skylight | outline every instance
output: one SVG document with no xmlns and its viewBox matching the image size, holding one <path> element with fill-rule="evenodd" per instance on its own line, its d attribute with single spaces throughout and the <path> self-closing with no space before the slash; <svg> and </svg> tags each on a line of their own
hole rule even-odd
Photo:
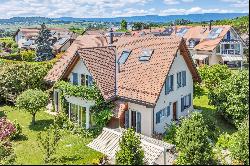
<svg viewBox="0 0 250 166">
<path fill-rule="evenodd" d="M 220 28 L 213 28 L 209 34 L 207 38 L 210 39 L 214 39 L 218 37 L 222 31 L 224 29 Z"/>
<path fill-rule="evenodd" d="M 124 64 L 126 61 L 131 52 L 132 51 L 126 50 L 128 51 L 123 51 L 118 61 L 119 64 Z"/>
<path fill-rule="evenodd" d="M 176 33 L 178 36 L 183 37 L 186 33 L 188 30 L 188 28 L 180 28 Z"/>
<path fill-rule="evenodd" d="M 153 51 L 154 50 L 146 49 L 144 51 L 143 49 L 141 56 L 139 58 L 140 61 L 149 61 L 152 55 Z"/>
</svg>

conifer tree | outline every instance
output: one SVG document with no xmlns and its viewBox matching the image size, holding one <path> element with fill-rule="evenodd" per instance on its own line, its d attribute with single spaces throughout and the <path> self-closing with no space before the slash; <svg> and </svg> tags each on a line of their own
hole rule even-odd
<svg viewBox="0 0 250 166">
<path fill-rule="evenodd" d="M 46 27 L 44 22 L 41 26 L 41 31 L 40 29 L 39 35 L 35 42 L 37 44 L 36 51 L 36 61 L 43 61 L 52 59 L 54 57 L 52 52 L 51 43 L 49 40 L 50 37 L 52 36 L 50 30 L 46 28 Z"/>
</svg>

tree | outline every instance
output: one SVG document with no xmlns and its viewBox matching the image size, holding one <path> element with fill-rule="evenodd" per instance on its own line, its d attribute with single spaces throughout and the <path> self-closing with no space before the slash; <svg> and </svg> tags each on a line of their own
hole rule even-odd
<svg viewBox="0 0 250 166">
<path fill-rule="evenodd" d="M 249 165 L 249 120 L 247 119 L 243 121 L 243 122 L 239 128 L 239 130 L 235 133 L 232 136 L 231 141 L 230 139 L 229 149 L 231 153 L 232 158 L 236 160 L 240 161 L 247 165 Z"/>
<path fill-rule="evenodd" d="M 229 123 L 235 124 L 236 126 L 240 124 L 248 115 L 249 117 L 249 76 L 247 71 L 241 71 L 241 72 L 233 74 L 233 76 L 224 81 L 215 89 L 209 93 L 209 97 L 210 103 L 216 107 L 217 111 L 227 119 Z"/>
<path fill-rule="evenodd" d="M 134 130 L 130 128 L 123 133 L 121 140 L 119 143 L 120 150 L 116 153 L 116 164 L 123 165 L 142 165 L 144 164 L 143 160 L 144 156 L 144 153 L 141 146 L 140 147 L 141 142 L 139 137 L 137 136 L 136 135 Z"/>
<path fill-rule="evenodd" d="M 56 150 L 57 147 L 62 135 L 61 135 L 59 127 L 55 124 L 53 125 L 52 125 L 47 129 L 46 130 L 44 135 L 43 136 L 41 132 L 38 133 L 38 135 L 37 139 L 39 144 L 38 144 L 41 149 L 44 153 L 44 162 L 47 163 L 51 160 L 52 155 L 55 154 Z"/>
<path fill-rule="evenodd" d="M 48 94 L 40 90 L 26 90 L 28 91 L 24 91 L 21 95 L 19 95 L 16 101 L 16 104 L 19 108 L 24 109 L 29 112 L 32 116 L 32 125 L 36 124 L 35 123 L 35 116 L 37 112 L 46 107 L 46 106 L 48 102 L 48 98 L 49 100 Z"/>
<path fill-rule="evenodd" d="M 9 64 L 9 62 L 4 62 L 0 64 L 0 95 L 8 101 L 13 102 L 17 99 L 15 98 L 24 91 L 28 89 L 36 89 L 38 88 L 43 90 L 46 89 L 45 83 L 43 79 L 47 74 L 48 70 L 52 67 L 53 63 L 39 63 L 17 62 L 12 62 L 12 60 Z"/>
<path fill-rule="evenodd" d="M 36 45 L 37 43 L 36 52 L 36 61 L 43 61 L 52 59 L 54 57 L 52 52 L 51 43 L 49 39 L 52 36 L 50 30 L 47 29 L 44 23 L 41 25 L 41 29 L 39 33 L 38 37 L 35 42 Z"/>
<path fill-rule="evenodd" d="M 214 89 L 218 86 L 219 86 L 222 81 L 227 79 L 228 78 L 232 75 L 232 73 L 229 68 L 225 65 L 221 65 L 217 64 L 218 65 L 208 66 L 206 65 L 202 67 L 198 70 L 201 77 L 206 88 L 210 89 L 208 90 L 212 90 Z"/>
<path fill-rule="evenodd" d="M 182 164 L 200 165 L 205 164 L 203 165 L 211 164 L 212 158 L 212 149 L 208 141 L 208 129 L 204 120 L 202 114 L 198 113 L 194 112 L 196 113 L 191 114 L 189 118 L 181 120 L 181 123 L 176 132 L 176 142 L 177 150 L 179 151 L 179 155 L 177 159 L 177 164 L 184 165 Z"/>
<path fill-rule="evenodd" d="M 121 30 L 127 30 L 127 24 L 126 20 L 123 19 L 121 22 Z"/>
</svg>

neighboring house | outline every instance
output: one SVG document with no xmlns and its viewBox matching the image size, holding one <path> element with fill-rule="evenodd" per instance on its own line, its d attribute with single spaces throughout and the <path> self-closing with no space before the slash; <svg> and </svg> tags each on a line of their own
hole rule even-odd
<svg viewBox="0 0 250 166">
<path fill-rule="evenodd" d="M 185 39 L 189 50 L 196 64 L 199 65 L 208 64 L 206 65 L 223 64 L 230 64 L 236 67 L 242 66 L 243 56 L 243 49 L 246 45 L 239 35 L 234 29 L 233 27 L 227 25 L 223 26 L 212 26 L 210 23 L 210 26 L 177 26 L 176 29 L 172 35 L 176 35 Z"/>
<path fill-rule="evenodd" d="M 73 33 L 66 29 L 60 28 L 49 28 L 49 29 L 51 32 L 52 37 L 50 39 L 52 46 L 53 50 L 55 53 L 56 54 L 62 51 L 66 51 L 67 49 L 72 43 L 76 37 L 76 34 Z M 22 29 L 18 29 L 14 36 L 14 38 L 19 48 L 28 49 L 33 49 L 33 51 L 36 47 L 35 40 L 37 39 L 40 29 L 38 28 L 20 28 Z"/>
<path fill-rule="evenodd" d="M 131 127 L 135 128 L 137 132 L 146 135 L 151 136 L 156 133 L 164 133 L 167 125 L 173 121 L 177 121 L 180 117 L 188 115 L 193 109 L 193 82 L 200 82 L 201 81 L 192 59 L 187 48 L 184 40 L 178 37 L 157 37 L 153 36 L 133 37 L 126 36 L 118 38 L 114 43 L 112 34 L 108 37 L 92 35 L 79 36 L 75 41 L 49 72 L 45 79 L 48 82 L 52 84 L 60 80 L 69 80 L 72 84 L 90 86 L 95 82 L 102 94 L 105 100 L 112 101 L 117 105 L 114 111 L 115 115 L 113 121 L 126 128 Z M 69 95 L 66 99 L 69 104 L 69 109 L 68 111 L 69 117 L 75 116 L 78 124 L 82 125 L 88 129 L 90 126 L 90 120 L 91 114 L 89 111 L 90 107 L 94 105 L 96 101 L 89 101 Z M 58 92 L 55 88 L 54 93 L 55 109 L 59 108 L 58 97 Z M 86 120 L 83 123 L 82 119 Z"/>
</svg>

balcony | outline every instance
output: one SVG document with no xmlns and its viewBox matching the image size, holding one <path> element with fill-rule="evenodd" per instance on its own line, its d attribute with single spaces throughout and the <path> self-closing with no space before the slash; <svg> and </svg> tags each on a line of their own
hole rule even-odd
<svg viewBox="0 0 250 166">
<path fill-rule="evenodd" d="M 224 49 L 226 50 L 221 50 L 220 54 L 223 55 L 241 55 L 241 51 L 240 50 L 232 49 Z"/>
</svg>

